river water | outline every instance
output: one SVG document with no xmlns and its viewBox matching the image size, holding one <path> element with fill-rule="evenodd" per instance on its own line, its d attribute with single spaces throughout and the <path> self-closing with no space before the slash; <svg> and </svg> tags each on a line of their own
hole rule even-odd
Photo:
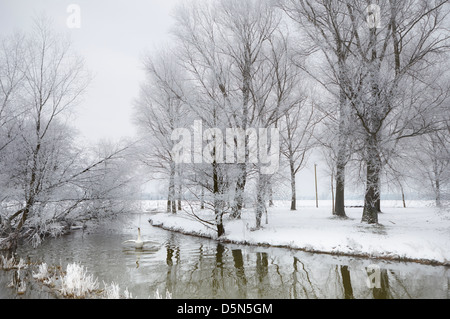
<svg viewBox="0 0 450 319">
<path fill-rule="evenodd" d="M 126 287 L 134 298 L 155 298 L 157 292 L 165 297 L 167 291 L 172 298 L 318 298 L 437 298 L 448 299 L 450 295 L 450 267 L 424 265 L 413 263 L 395 262 L 316 254 L 286 249 L 224 244 L 211 240 L 178 234 L 153 227 L 148 222 L 149 214 L 131 214 L 94 231 L 88 229 L 75 231 L 63 237 L 47 240 L 36 249 L 21 248 L 18 255 L 52 265 L 60 265 L 65 269 L 68 263 L 78 262 L 87 268 L 88 272 L 97 277 L 101 287 L 112 282 L 118 284 L 122 292 Z M 25 294 L 18 296 L 13 289 L 6 287 L 12 272 L 0 271 L 0 298 L 53 298 L 53 294 L 32 284 Z M 141 228 L 142 237 L 155 242 L 139 251 L 132 246 L 122 244 L 124 240 L 137 238 L 137 227 Z"/>
</svg>

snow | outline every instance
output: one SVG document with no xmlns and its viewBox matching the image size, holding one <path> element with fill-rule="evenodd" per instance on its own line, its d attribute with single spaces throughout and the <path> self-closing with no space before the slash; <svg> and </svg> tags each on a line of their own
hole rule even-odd
<svg viewBox="0 0 450 319">
<path fill-rule="evenodd" d="M 120 298 L 130 299 L 134 298 L 127 288 L 126 288 L 122 296 L 120 293 L 120 286 L 114 282 L 108 284 L 103 281 L 104 289 L 99 289 L 98 279 L 93 274 L 89 274 L 86 267 L 78 263 L 72 263 L 68 264 L 65 272 L 61 273 L 60 280 L 54 270 L 50 271 L 47 263 L 38 264 L 38 273 L 32 272 L 32 277 L 41 282 L 66 298 L 91 298 L 114 299 L 122 299 Z"/>
<path fill-rule="evenodd" d="M 38 272 L 36 273 L 33 272 L 32 275 L 35 279 L 43 281 L 49 277 L 48 266 L 46 263 L 41 263 L 38 268 Z"/>
<path fill-rule="evenodd" d="M 67 265 L 66 273 L 61 279 L 61 294 L 64 296 L 73 296 L 77 298 L 85 297 L 89 293 L 97 289 L 98 289 L 98 282 L 96 278 L 94 278 L 92 274 L 87 274 L 85 267 L 76 263 L 72 263 Z"/>
<path fill-rule="evenodd" d="M 224 217 L 225 233 L 219 240 L 232 243 L 293 248 L 311 252 L 317 252 L 334 254 L 409 261 L 450 265 L 450 212 L 440 212 L 426 201 L 408 202 L 408 208 L 404 208 L 395 201 L 382 202 L 382 209 L 383 213 L 379 215 L 379 225 L 370 225 L 361 223 L 362 207 L 346 208 L 348 219 L 339 219 L 331 215 L 331 207 L 324 205 L 322 201 L 317 209 L 312 202 L 304 201 L 295 213 L 290 211 L 287 202 L 277 202 L 275 207 L 269 208 L 268 217 L 268 224 L 264 224 L 262 229 L 254 231 L 255 217 L 252 209 L 244 210 L 241 220 L 232 220 Z M 149 221 L 152 225 L 179 232 L 217 239 L 216 229 L 201 223 L 188 214 L 186 210 L 176 214 L 158 213 L 151 216 Z M 206 211 L 198 211 L 199 216 L 205 219 L 213 220 L 212 212 Z"/>
</svg>

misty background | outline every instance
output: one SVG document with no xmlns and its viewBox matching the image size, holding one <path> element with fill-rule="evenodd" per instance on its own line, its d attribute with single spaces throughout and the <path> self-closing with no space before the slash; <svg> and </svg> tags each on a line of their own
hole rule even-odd
<svg viewBox="0 0 450 319">
<path fill-rule="evenodd" d="M 72 42 L 73 49 L 82 55 L 92 76 L 91 81 L 76 114 L 76 121 L 72 124 L 79 130 L 81 143 L 94 143 L 100 141 L 118 141 L 125 138 L 133 138 L 137 133 L 132 121 L 133 102 L 137 98 L 141 84 L 145 76 L 142 59 L 146 52 L 171 41 L 171 27 L 174 22 L 172 15 L 173 8 L 182 0 L 133 0 L 129 1 L 85 0 L 76 1 L 48 0 L 5 0 L 0 2 L 0 28 L 5 34 L 19 30 L 27 31 L 31 27 L 34 17 L 44 14 L 53 21 L 55 32 L 65 32 Z M 314 164 L 317 163 L 318 185 L 319 199 L 329 199 L 331 195 L 330 177 L 325 164 L 321 160 L 321 152 L 313 151 L 305 168 L 296 175 L 298 199 L 315 199 Z M 166 187 L 161 185 L 160 181 L 149 181 L 143 191 L 149 199 L 163 199 L 166 195 Z M 70 28 L 67 23 L 71 13 L 68 9 L 73 3 L 80 8 L 80 28 Z M 363 199 L 364 187 L 353 187 L 346 188 L 346 199 Z M 286 187 L 286 193 L 275 194 L 273 199 L 290 199 L 289 187 Z M 400 199 L 400 194 L 384 192 L 383 199 Z M 409 200 L 417 197 L 414 190 L 404 190 Z"/>
</svg>

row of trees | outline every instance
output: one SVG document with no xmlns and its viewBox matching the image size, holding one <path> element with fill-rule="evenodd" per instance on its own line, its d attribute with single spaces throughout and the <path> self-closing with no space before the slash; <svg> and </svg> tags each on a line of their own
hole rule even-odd
<svg viewBox="0 0 450 319">
<path fill-rule="evenodd" d="M 40 244 L 42 238 L 48 235 L 58 235 L 73 222 L 97 217 L 103 213 L 117 212 L 127 208 L 120 201 L 124 195 L 124 187 L 132 176 L 132 172 L 125 164 L 124 156 L 128 148 L 124 146 L 113 145 L 106 143 L 91 147 L 82 147 L 76 138 L 76 131 L 70 124 L 73 119 L 74 111 L 89 83 L 89 74 L 85 67 L 83 59 L 72 50 L 70 43 L 66 38 L 53 32 L 49 20 L 42 17 L 35 19 L 33 29 L 28 33 L 17 33 L 1 36 L 0 44 L 0 249 L 14 250 L 21 239 L 27 239 L 34 245 Z"/>
<path fill-rule="evenodd" d="M 113 145 L 106 143 L 92 147 L 80 146 L 75 130 L 70 124 L 89 82 L 89 76 L 82 58 L 75 53 L 66 39 L 54 33 L 46 19 L 37 19 L 32 32 L 0 37 L 0 247 L 14 249 L 20 239 L 25 238 L 38 245 L 44 235 L 60 233 L 64 224 L 119 212 L 129 208 L 128 197 L 136 192 L 138 175 L 132 161 L 137 160 L 147 168 L 146 176 L 167 181 L 167 210 L 174 213 L 181 208 L 181 198 L 194 198 L 199 207 L 192 206 L 192 214 L 202 222 L 215 228 L 219 236 L 224 233 L 223 216 L 239 218 L 246 203 L 254 203 L 256 229 L 260 228 L 273 196 L 289 180 L 292 210 L 296 210 L 296 175 L 306 165 L 312 149 L 320 149 L 336 182 L 335 215 L 345 217 L 345 189 L 350 167 L 366 185 L 362 222 L 378 223 L 382 182 L 400 190 L 424 180 L 429 180 L 438 205 L 449 188 L 449 110 L 447 65 L 449 42 L 448 1 L 378 0 L 376 4 L 354 0 L 309 1 L 305 0 L 213 0 L 182 3 L 175 12 L 174 40 L 171 44 L 149 53 L 144 61 L 147 78 L 136 101 L 134 119 L 140 131 L 139 141 L 131 145 Z M 208 208 L 214 212 L 214 220 L 207 220 L 196 213 L 198 208 Z"/>
<path fill-rule="evenodd" d="M 346 167 L 353 165 L 365 183 L 365 195 L 362 222 L 378 223 L 382 179 L 387 175 L 386 183 L 402 190 L 412 177 L 421 180 L 423 175 L 429 176 L 439 204 L 442 190 L 448 188 L 449 134 L 449 107 L 447 66 L 449 43 L 448 1 L 380 0 L 373 4 L 369 1 L 344 0 L 320 1 L 297 0 L 259 1 L 216 0 L 184 3 L 175 11 L 174 43 L 147 55 L 145 62 L 147 77 L 136 105 L 135 118 L 143 138 L 141 158 L 158 177 L 168 180 L 168 211 L 177 212 L 176 200 L 188 195 L 214 210 L 215 221 L 200 220 L 217 228 L 218 236 L 224 233 L 222 218 L 225 213 L 239 219 L 246 196 L 255 202 L 256 228 L 261 228 L 261 220 L 274 189 L 282 184 L 286 171 L 291 181 L 292 199 L 291 209 L 296 210 L 295 176 L 305 165 L 312 149 L 317 146 L 323 150 L 336 181 L 335 215 L 345 217 L 345 187 Z M 263 174 L 264 156 L 259 148 L 258 158 L 252 158 L 252 128 L 275 128 L 279 130 L 280 170 L 274 174 Z M 180 127 L 192 130 L 194 152 L 186 155 L 177 143 L 187 136 L 171 134 Z M 236 134 L 223 143 L 218 143 L 227 128 L 235 129 Z M 236 161 L 223 163 L 224 150 L 234 153 Z M 272 153 L 278 146 L 274 139 L 267 146 Z M 205 163 L 200 160 L 205 154 L 213 159 Z M 207 132 L 199 130 L 198 121 Z M 240 153 L 239 148 L 243 143 L 245 151 Z"/>
<path fill-rule="evenodd" d="M 157 165 L 161 174 L 169 179 L 168 209 L 175 213 L 175 199 L 183 188 L 200 201 L 214 210 L 215 220 L 210 223 L 216 227 L 219 235 L 224 233 L 222 218 L 226 212 L 239 219 L 244 203 L 244 194 L 251 181 L 256 191 L 256 228 L 261 227 L 261 219 L 266 209 L 265 204 L 271 193 L 276 174 L 264 174 L 265 161 L 263 153 L 272 155 L 278 166 L 279 156 L 277 145 L 267 145 L 253 153 L 251 139 L 268 139 L 261 134 L 251 135 L 259 129 L 278 128 L 282 133 L 282 137 L 272 135 L 270 140 L 286 145 L 285 154 L 292 168 L 291 172 L 294 177 L 303 163 L 312 141 L 312 122 L 318 116 L 300 88 L 300 71 L 291 63 L 294 53 L 281 12 L 264 1 L 220 1 L 188 4 L 179 8 L 176 14 L 177 23 L 174 30 L 177 46 L 164 49 L 148 57 L 145 63 L 149 81 L 142 87 L 142 94 L 137 103 L 136 120 L 152 152 L 151 165 Z M 200 121 L 204 134 L 197 127 L 192 128 L 194 139 L 194 162 L 189 158 L 182 164 L 175 164 L 173 131 L 178 128 L 190 128 L 195 121 Z M 235 130 L 234 136 L 227 136 L 225 143 L 226 152 L 236 159 L 233 163 L 223 163 L 223 146 L 218 144 L 219 134 L 231 128 Z M 201 162 L 205 155 L 214 159 L 208 163 Z M 204 140 L 211 146 L 204 152 Z"/>
<path fill-rule="evenodd" d="M 394 160 L 401 157 L 403 150 L 411 145 L 406 139 L 446 131 L 448 124 L 448 78 L 442 71 L 441 65 L 447 63 L 448 41 L 447 1 L 434 1 L 426 3 L 414 1 L 378 1 L 376 6 L 369 6 L 369 3 L 343 1 L 311 3 L 304 1 L 285 1 L 284 7 L 291 17 L 306 30 L 314 30 L 310 39 L 317 39 L 315 44 L 321 46 L 321 52 L 329 63 L 330 78 L 337 88 L 335 92 L 339 102 L 339 121 L 336 164 L 337 185 L 336 215 L 345 216 L 343 201 L 344 169 L 349 160 L 356 154 L 366 167 L 366 180 L 365 203 L 363 220 L 370 222 L 377 222 L 377 214 L 380 210 L 380 179 L 382 171 Z M 360 19 L 370 13 L 367 20 Z M 439 148 L 446 147 L 444 142 Z"/>
</svg>

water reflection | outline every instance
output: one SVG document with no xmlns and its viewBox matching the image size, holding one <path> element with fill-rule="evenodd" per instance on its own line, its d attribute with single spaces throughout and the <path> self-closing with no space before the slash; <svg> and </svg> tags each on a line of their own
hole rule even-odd
<svg viewBox="0 0 450 319">
<path fill-rule="evenodd" d="M 209 240 L 172 233 L 146 225 L 138 219 L 99 233 L 88 234 L 80 232 L 54 240 L 47 241 L 36 250 L 24 250 L 20 252 L 22 256 L 28 256 L 35 261 L 42 261 L 65 268 L 68 263 L 78 262 L 84 265 L 99 281 L 108 283 L 115 282 L 123 289 L 127 288 L 136 298 L 154 298 L 156 290 L 163 295 L 168 292 L 175 298 L 335 298 L 341 299 L 372 298 L 380 299 L 397 298 L 449 298 L 450 268 L 406 263 L 391 262 L 306 253 L 284 249 L 259 248 L 247 246 L 222 244 Z M 33 292 L 28 291 L 23 295 L 19 296 L 5 286 L 13 280 L 13 271 L 0 271 L 0 298 L 38 298 L 44 296 L 32 285 Z M 121 246 L 121 242 L 135 232 L 136 226 L 140 226 L 145 237 L 159 244 L 140 250 L 136 250 Z M 377 278 L 369 266 L 374 264 L 378 266 Z"/>
<path fill-rule="evenodd" d="M 342 279 L 342 284 L 344 292 L 344 299 L 354 299 L 353 292 L 351 281 L 351 277 L 350 272 L 348 266 L 340 266 L 340 270 Z"/>
<path fill-rule="evenodd" d="M 240 249 L 233 249 L 232 252 L 234 268 L 235 268 L 235 273 L 237 284 L 237 298 L 243 299 L 247 298 L 247 286 L 247 279 L 245 274 L 245 270 L 243 257 L 242 250 Z"/>
<path fill-rule="evenodd" d="M 135 248 L 125 248 L 122 250 L 124 255 L 132 256 L 136 257 L 135 258 L 136 269 L 140 267 L 140 261 L 142 256 L 145 255 L 154 254 L 159 251 L 160 248 L 157 246 L 153 246 L 153 247 L 137 249 Z"/>
<path fill-rule="evenodd" d="M 391 297 L 389 286 L 389 281 L 388 272 L 385 268 L 380 271 L 380 277 L 379 281 L 380 285 L 378 287 L 376 286 L 372 288 L 373 290 L 373 295 L 374 299 L 391 299 L 392 295 Z"/>
<path fill-rule="evenodd" d="M 176 298 L 333 298 L 345 299 L 366 298 L 382 299 L 399 298 L 447 298 L 449 275 L 446 267 L 434 267 L 415 264 L 409 267 L 416 268 L 424 267 L 440 271 L 416 275 L 415 271 L 408 272 L 408 264 L 399 264 L 403 278 L 399 277 L 395 271 L 388 269 L 380 269 L 377 285 L 368 285 L 371 273 L 362 265 L 370 263 L 363 259 L 359 260 L 351 259 L 352 266 L 329 263 L 318 263 L 317 257 L 308 259 L 308 254 L 284 250 L 282 255 L 273 255 L 269 252 L 254 251 L 247 247 L 240 249 L 235 246 L 230 247 L 219 243 L 212 245 L 199 244 L 198 249 L 193 249 L 191 253 L 196 255 L 189 263 L 180 263 L 179 258 L 181 250 L 179 246 L 166 246 L 166 254 L 167 274 L 164 287 Z M 416 283 L 417 278 L 422 276 L 431 279 L 429 283 L 420 287 Z M 445 282 L 444 288 L 439 291 L 439 282 Z M 341 258 L 322 257 L 326 259 L 341 260 Z"/>
</svg>

